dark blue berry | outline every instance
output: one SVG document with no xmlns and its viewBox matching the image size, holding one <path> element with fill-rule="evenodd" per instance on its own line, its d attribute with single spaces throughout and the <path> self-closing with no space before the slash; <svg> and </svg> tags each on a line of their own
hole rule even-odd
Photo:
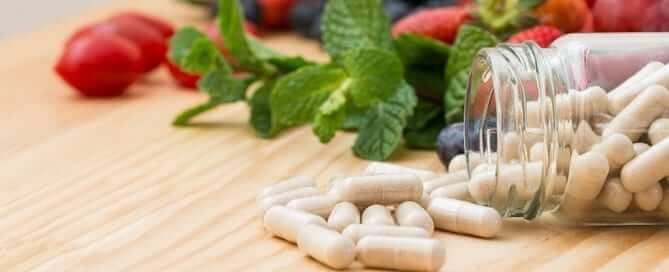
<svg viewBox="0 0 669 272">
<path fill-rule="evenodd" d="M 395 22 L 405 16 L 409 14 L 412 10 L 412 6 L 405 1 L 401 0 L 384 0 L 383 4 L 386 14 L 390 17 L 391 22 Z"/>
<path fill-rule="evenodd" d="M 241 5 L 244 11 L 244 13 L 246 20 L 250 21 L 257 25 L 261 25 L 261 13 L 262 11 L 260 6 L 257 1 L 258 0 L 240 0 Z"/>
<path fill-rule="evenodd" d="M 321 14 L 324 8 L 325 2 L 324 0 L 299 0 L 292 9 L 290 15 L 290 23 L 293 30 L 301 35 L 312 38 L 320 38 L 320 28 L 319 23 Z"/>
<path fill-rule="evenodd" d="M 216 0 L 209 0 L 209 6 L 208 4 L 209 12 L 209 13 L 212 18 L 217 16 L 218 12 L 218 1 Z"/>
<path fill-rule="evenodd" d="M 458 1 L 456 0 L 427 0 L 423 5 L 424 7 L 428 7 L 447 6 L 451 6 L 458 5 Z"/>
<path fill-rule="evenodd" d="M 447 167 L 452 158 L 459 154 L 464 153 L 464 123 L 455 123 L 450 125 L 445 128 L 439 133 L 437 141 L 437 149 L 438 155 L 443 165 Z"/>
</svg>

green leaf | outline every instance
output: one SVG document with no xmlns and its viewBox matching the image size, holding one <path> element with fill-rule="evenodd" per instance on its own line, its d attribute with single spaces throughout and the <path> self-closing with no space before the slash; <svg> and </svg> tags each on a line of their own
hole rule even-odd
<svg viewBox="0 0 669 272">
<path fill-rule="evenodd" d="M 185 110 L 176 117 L 172 123 L 175 126 L 184 126 L 188 125 L 193 118 L 203 113 L 213 109 L 220 105 L 220 103 L 211 100 L 201 104 Z"/>
<path fill-rule="evenodd" d="M 346 89 L 339 89 L 339 90 L 331 94 L 327 100 L 322 104 L 314 120 L 314 125 L 313 132 L 318 136 L 321 143 L 327 143 L 333 138 L 336 132 L 343 124 L 345 120 L 346 110 L 346 97 L 345 95 Z"/>
<path fill-rule="evenodd" d="M 371 104 L 388 99 L 396 92 L 402 81 L 403 69 L 401 62 L 394 54 L 386 51 L 375 49 L 363 49 L 352 49 L 342 55 L 342 65 L 346 70 L 351 78 L 351 89 L 349 94 L 355 104 L 360 107 L 365 107 Z"/>
<path fill-rule="evenodd" d="M 307 66 L 285 76 L 279 79 L 271 95 L 271 106 L 272 112 L 279 124 L 289 126 L 300 124 L 312 121 L 322 104 L 329 98 L 331 94 L 339 89 L 347 89 L 350 83 L 345 72 L 340 69 L 328 66 Z"/>
<path fill-rule="evenodd" d="M 468 80 L 469 78 L 469 70 L 461 70 L 450 82 L 446 92 L 445 99 L 445 104 L 446 114 L 445 118 L 448 124 L 455 122 L 461 122 L 464 117 L 464 106 Z"/>
<path fill-rule="evenodd" d="M 220 53 L 212 41 L 207 38 L 198 38 L 193 43 L 190 49 L 186 55 L 181 61 L 180 66 L 183 70 L 193 73 L 201 75 L 206 73 L 224 61 Z M 229 70 L 227 64 L 221 67 L 225 67 Z"/>
<path fill-rule="evenodd" d="M 335 59 L 348 50 L 359 48 L 374 48 L 391 51 L 393 47 L 390 31 L 390 22 L 383 9 L 381 0 L 331 0 L 327 2 L 322 18 L 321 28 L 323 33 L 323 40 L 326 51 Z"/>
<path fill-rule="evenodd" d="M 316 63 L 307 60 L 302 57 L 298 56 L 275 56 L 266 60 L 283 72 L 288 73 L 299 69 L 308 66 L 316 65 Z"/>
<path fill-rule="evenodd" d="M 444 67 L 448 59 L 450 52 L 450 47 L 441 41 L 426 37 L 412 34 L 403 34 L 394 40 L 395 47 L 401 59 L 405 66 L 439 66 Z"/>
<path fill-rule="evenodd" d="M 218 68 L 211 71 L 204 75 L 198 82 L 198 88 L 209 95 L 210 100 L 221 103 L 227 103 L 239 101 L 245 99 L 245 93 L 249 83 L 239 79 L 234 78 L 226 68 Z"/>
<path fill-rule="evenodd" d="M 405 71 L 405 78 L 407 82 L 415 88 L 418 96 L 420 97 L 427 98 L 436 102 L 440 102 L 443 101 L 443 94 L 446 89 L 446 84 L 444 78 L 444 66 L 438 67 L 407 67 Z"/>
<path fill-rule="evenodd" d="M 354 105 L 353 103 L 346 103 L 346 117 L 344 122 L 341 127 L 346 130 L 356 130 L 364 126 L 367 121 L 366 111 L 363 109 Z"/>
<path fill-rule="evenodd" d="M 259 137 L 266 138 L 270 138 L 275 136 L 281 128 L 273 116 L 271 111 L 270 104 L 271 93 L 274 87 L 275 83 L 274 81 L 267 81 L 262 86 L 257 89 L 249 101 L 249 105 L 251 109 L 250 123 Z"/>
<path fill-rule="evenodd" d="M 417 99 L 410 85 L 403 83 L 395 95 L 385 102 L 377 104 L 370 109 L 367 114 L 368 118 L 366 124 L 359 129 L 359 133 L 353 148 L 354 153 L 361 158 L 371 160 L 385 160 L 394 152 L 401 142 L 404 129 L 406 127 L 408 118 L 413 114 L 413 110 L 417 103 Z"/>
<path fill-rule="evenodd" d="M 246 35 L 244 28 L 244 20 L 242 10 L 238 0 L 219 0 L 218 21 L 220 32 L 226 47 L 230 53 L 234 56 L 240 66 L 246 70 L 262 73 L 269 73 L 271 69 L 262 59 L 261 56 L 271 54 L 265 50 L 261 51 L 261 45 L 257 42 L 250 42 Z"/>
<path fill-rule="evenodd" d="M 417 105 L 414 110 L 414 112 L 411 116 L 407 125 L 407 129 L 415 130 L 424 128 L 430 121 L 436 118 L 441 120 L 442 109 L 440 106 L 423 100 L 419 100 Z"/>
<path fill-rule="evenodd" d="M 443 118 L 438 117 L 436 118 L 432 118 L 425 126 L 418 129 L 407 129 L 404 134 L 405 143 L 409 148 L 420 149 L 429 149 L 427 150 L 435 149 L 437 145 L 437 139 L 439 134 L 443 127 L 445 127 L 445 123 Z"/>
<path fill-rule="evenodd" d="M 168 58 L 174 63 L 181 66 L 183 60 L 190 51 L 191 47 L 195 41 L 201 38 L 207 38 L 207 36 L 201 32 L 192 27 L 185 27 L 178 30 L 170 39 L 169 43 L 169 47 Z"/>
</svg>

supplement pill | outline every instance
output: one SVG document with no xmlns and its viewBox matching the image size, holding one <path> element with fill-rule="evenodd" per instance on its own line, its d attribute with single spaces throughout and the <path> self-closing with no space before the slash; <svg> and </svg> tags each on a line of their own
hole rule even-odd
<svg viewBox="0 0 669 272">
<path fill-rule="evenodd" d="M 469 185 L 466 183 L 457 183 L 459 184 L 454 184 L 441 187 L 433 191 L 430 196 L 432 198 L 436 198 L 441 197 L 455 199 L 470 202 L 474 201 L 473 200 L 469 192 Z"/>
<path fill-rule="evenodd" d="M 355 258 L 355 246 L 353 241 L 337 232 L 320 225 L 309 224 L 302 227 L 299 231 L 297 242 L 298 248 L 305 253 L 322 263 L 334 269 L 343 269 L 349 267 L 353 262 Z"/>
<path fill-rule="evenodd" d="M 664 66 L 635 84 L 631 84 L 626 88 L 619 90 L 615 94 L 609 95 L 610 107 L 610 112 L 619 115 L 635 100 L 646 92 L 649 87 L 656 85 L 669 86 L 669 64 Z"/>
<path fill-rule="evenodd" d="M 327 222 L 330 227 L 340 232 L 350 225 L 355 224 L 359 224 L 361 219 L 360 213 L 357 207 L 353 204 L 349 202 L 341 202 L 336 204 L 331 213 L 329 217 Z"/>
<path fill-rule="evenodd" d="M 621 170 L 621 180 L 624 187 L 629 191 L 634 193 L 644 191 L 650 188 L 669 175 L 669 167 L 665 167 L 669 164 L 669 139 L 666 139 L 653 146 L 648 150 L 628 162 Z"/>
<path fill-rule="evenodd" d="M 662 187 L 659 182 L 654 185 L 645 191 L 634 193 L 634 200 L 636 204 L 641 210 L 646 211 L 650 211 L 654 210 L 659 206 L 662 201 L 664 192 Z"/>
<path fill-rule="evenodd" d="M 662 214 L 665 217 L 669 217 L 669 190 L 665 190 L 663 193 L 663 199 L 658 209 Z"/>
<path fill-rule="evenodd" d="M 605 138 L 613 134 L 618 133 L 624 134 L 633 141 L 637 141 L 641 135 L 647 132 L 649 127 L 653 121 L 660 117 L 669 106 L 669 90 L 662 86 L 658 85 L 653 85 L 645 90 L 637 97 L 615 117 L 603 131 L 603 135 Z"/>
<path fill-rule="evenodd" d="M 438 175 L 431 171 L 421 169 L 417 169 L 388 163 L 378 162 L 372 162 L 367 167 L 364 172 L 365 175 L 382 175 L 405 174 L 412 174 L 418 176 L 421 180 L 425 181 L 436 177 Z"/>
<path fill-rule="evenodd" d="M 641 69 L 622 83 L 608 93 L 609 98 L 619 94 L 622 91 L 627 89 L 634 84 L 637 84 L 649 76 L 653 73 L 664 67 L 664 63 L 654 61 L 647 64 Z"/>
<path fill-rule="evenodd" d="M 427 210 L 432 217 L 437 228 L 448 231 L 459 233 L 463 233 L 481 237 L 489 238 L 497 235 L 501 229 L 502 225 L 502 221 L 498 212 L 491 208 L 477 205 L 458 200 L 443 198 L 434 198 L 430 203 Z"/>
<path fill-rule="evenodd" d="M 621 183 L 619 178 L 613 178 L 608 180 L 604 186 L 600 195 L 598 198 L 600 202 L 610 210 L 614 212 L 620 213 L 626 210 L 630 205 L 633 199 L 633 194 L 625 190 Z"/>
<path fill-rule="evenodd" d="M 260 201 L 259 206 L 263 212 L 274 206 L 285 205 L 289 202 L 295 199 L 303 198 L 313 196 L 320 194 L 320 192 L 314 187 L 304 187 L 270 196 L 265 198 Z"/>
<path fill-rule="evenodd" d="M 324 219 L 320 217 L 303 211 L 297 210 L 283 206 L 274 206 L 267 211 L 263 219 L 264 228 L 270 233 L 283 239 L 295 243 L 299 232 L 302 226 L 310 224 L 315 224 L 323 226 L 327 226 Z"/>
<path fill-rule="evenodd" d="M 406 201 L 397 206 L 395 210 L 395 216 L 397 224 L 401 226 L 416 227 L 425 229 L 428 233 L 432 234 L 434 230 L 434 224 L 432 219 L 425 209 L 417 203 L 409 201 Z"/>
<path fill-rule="evenodd" d="M 669 118 L 662 118 L 654 121 L 649 128 L 648 133 L 648 137 L 653 145 L 658 143 L 665 139 L 665 138 L 669 137 Z"/>
<path fill-rule="evenodd" d="M 419 202 L 423 194 L 423 185 L 420 179 L 416 175 L 408 174 L 393 174 L 389 175 L 380 175 L 370 176 L 350 177 L 343 180 L 336 188 L 336 194 L 341 201 L 347 201 L 359 206 L 368 206 L 374 204 L 388 205 L 400 203 L 404 201 L 412 201 Z"/>
<path fill-rule="evenodd" d="M 436 271 L 440 269 L 444 263 L 446 258 L 445 247 L 440 240 L 432 239 L 401 237 L 373 236 L 369 236 L 360 240 L 356 246 L 357 258 L 361 263 L 367 267 L 398 270 L 417 271 Z"/>
<path fill-rule="evenodd" d="M 395 222 L 391 214 L 390 210 L 386 207 L 381 205 L 376 204 L 368 207 L 363 211 L 361 223 L 367 225 L 395 225 Z"/>
<path fill-rule="evenodd" d="M 296 176 L 284 180 L 279 182 L 264 189 L 259 192 L 256 198 L 256 202 L 259 203 L 263 199 L 270 196 L 279 194 L 301 188 L 306 187 L 316 187 L 316 184 L 313 178 L 306 176 Z"/>
<path fill-rule="evenodd" d="M 424 229 L 416 227 L 412 227 L 379 225 L 370 225 L 354 224 L 347 227 L 343 230 L 342 234 L 348 237 L 352 240 L 357 243 L 361 238 L 368 236 L 386 236 L 409 237 L 429 238 L 431 235 Z"/>
<path fill-rule="evenodd" d="M 609 172 L 609 163 L 605 156 L 596 152 L 589 152 L 582 155 L 573 154 L 571 161 L 571 166 L 568 177 L 567 186 L 564 192 L 569 196 L 583 200 L 594 200 L 601 191 L 603 187 Z"/>
<path fill-rule="evenodd" d="M 433 191 L 438 188 L 449 185 L 459 183 L 463 183 L 468 181 L 469 179 L 468 175 L 467 170 L 459 170 L 461 171 L 451 172 L 439 177 L 431 179 L 423 183 L 423 192 L 429 195 Z"/>
<path fill-rule="evenodd" d="M 597 152 L 603 155 L 608 159 L 610 171 L 616 171 L 622 167 L 626 163 L 635 157 L 636 153 L 635 153 L 633 144 L 628 137 L 620 133 L 616 133 L 609 136 L 600 143 L 593 146 L 591 151 Z"/>
<path fill-rule="evenodd" d="M 634 143 L 633 147 L 635 152 L 635 156 L 639 156 L 640 155 L 649 149 L 650 149 L 650 145 L 640 142 L 638 143 Z"/>
<path fill-rule="evenodd" d="M 451 173 L 467 169 L 467 157 L 465 154 L 461 154 L 454 157 L 449 164 L 448 168 L 448 172 Z M 482 162 L 481 153 L 471 152 L 469 155 L 469 162 L 472 169 L 478 166 Z"/>
<path fill-rule="evenodd" d="M 327 218 L 330 213 L 334 207 L 339 201 L 335 195 L 318 195 L 302 198 L 292 200 L 286 204 L 287 207 L 305 211 L 311 213 Z"/>
<path fill-rule="evenodd" d="M 581 154 L 588 152 L 592 146 L 600 142 L 601 141 L 601 137 L 595 133 L 590 125 L 586 121 L 581 121 L 578 126 L 572 137 L 571 143 L 571 147 L 577 152 Z"/>
</svg>

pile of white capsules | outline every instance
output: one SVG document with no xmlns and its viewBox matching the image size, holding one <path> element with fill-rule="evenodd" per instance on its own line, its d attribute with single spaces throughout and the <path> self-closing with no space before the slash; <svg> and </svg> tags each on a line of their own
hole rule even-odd
<svg viewBox="0 0 669 272">
<path fill-rule="evenodd" d="M 291 243 L 296 243 L 300 250 L 323 264 L 335 269 L 349 268 L 356 260 L 365 267 L 413 271 L 435 271 L 442 267 L 446 258 L 444 245 L 440 240 L 431 238 L 435 228 L 447 231 L 488 238 L 493 237 L 500 231 L 502 223 L 500 215 L 493 209 L 463 201 L 470 199 L 467 189 L 467 174 L 461 171 L 441 176 L 429 171 L 376 162 L 370 164 L 361 176 L 335 178 L 328 185 L 326 190 L 319 190 L 313 178 L 302 176 L 292 177 L 262 190 L 257 197 L 258 206 L 264 213 L 263 223 L 266 231 Z"/>
<path fill-rule="evenodd" d="M 608 92 L 599 87 L 591 87 L 579 92 L 573 91 L 555 96 L 555 103 L 545 101 L 546 112 L 550 112 L 550 107 L 555 107 L 559 122 L 557 134 L 561 149 L 555 151 L 557 175 L 549 188 L 559 206 L 558 213 L 574 219 L 597 216 L 613 218 L 623 218 L 620 213 L 632 216 L 658 216 L 663 219 L 669 216 L 669 185 L 664 181 L 669 175 L 669 66 L 659 62 L 651 62 L 621 84 Z M 541 183 L 543 164 L 547 159 L 548 150 L 543 142 L 541 113 L 541 106 L 538 101 L 527 102 L 526 116 L 528 133 L 535 129 L 540 133 L 522 135 L 512 132 L 503 135 L 502 144 L 503 154 L 498 158 L 500 167 L 497 172 L 484 163 L 473 169 L 469 190 L 473 199 L 482 204 L 493 198 L 501 202 L 508 197 L 509 187 L 514 186 L 520 198 L 531 198 Z M 580 120 L 573 129 L 573 119 Z M 472 167 L 480 161 L 472 160 Z M 530 161 L 524 165 L 519 161 Z"/>
</svg>

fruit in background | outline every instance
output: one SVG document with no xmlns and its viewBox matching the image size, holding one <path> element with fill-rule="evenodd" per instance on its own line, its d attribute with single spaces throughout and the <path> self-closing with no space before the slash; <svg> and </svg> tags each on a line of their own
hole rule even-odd
<svg viewBox="0 0 669 272">
<path fill-rule="evenodd" d="M 524 29 L 528 28 L 537 24 L 537 20 L 532 16 L 532 11 L 541 1 L 498 0 L 497 0 L 478 0 L 473 14 L 475 19 L 475 23 L 482 26 L 487 30 L 491 32 L 503 40 L 516 33 Z"/>
<path fill-rule="evenodd" d="M 648 14 L 644 14 L 646 15 L 643 20 L 642 27 L 639 31 L 652 32 L 664 32 L 669 31 L 669 1 L 665 0 L 659 0 L 651 7 Z"/>
<path fill-rule="evenodd" d="M 576 32 L 580 31 L 583 27 L 591 11 L 584 0 L 547 0 L 535 9 L 534 15 L 541 24 L 553 26 L 558 28 L 565 33 Z"/>
<path fill-rule="evenodd" d="M 206 32 L 208 36 L 216 45 L 221 52 L 225 55 L 226 59 L 230 59 L 229 53 L 225 47 L 224 42 L 221 36 L 219 31 L 219 27 L 216 21 L 213 21 L 207 28 Z M 257 28 L 252 22 L 245 21 L 244 27 L 247 33 L 256 36 L 260 35 Z"/>
<path fill-rule="evenodd" d="M 655 13 L 652 9 L 657 0 L 637 0 L 633 1 L 625 0 L 598 0 L 593 8 L 593 13 L 595 25 L 595 30 L 599 32 L 637 32 L 643 30 L 646 23 L 647 17 L 651 16 Z"/>
<path fill-rule="evenodd" d="M 262 22 L 260 22 L 261 16 L 261 12 L 260 7 L 257 0 L 240 0 L 242 8 L 243 8 L 246 20 L 250 21 L 257 25 L 258 25 Z M 211 0 L 217 5 L 218 1 L 219 0 Z M 217 10 L 216 13 L 217 15 Z"/>
<path fill-rule="evenodd" d="M 540 47 L 545 48 L 549 47 L 551 43 L 563 34 L 560 30 L 551 26 L 544 25 L 533 27 L 520 32 L 513 35 L 508 39 L 508 42 L 513 43 L 518 43 L 526 41 L 535 41 Z"/>
<path fill-rule="evenodd" d="M 446 6 L 467 5 L 471 4 L 475 1 L 471 0 L 429 0 L 425 1 L 424 6 L 429 7 Z"/>
<path fill-rule="evenodd" d="M 143 60 L 141 50 L 134 44 L 126 39 L 115 34 L 102 32 L 96 32 L 81 36 L 67 44 L 64 52 L 54 68 L 60 77 L 77 90 L 81 95 L 92 97 L 108 97 L 122 95 L 130 84 L 134 82 L 143 72 Z"/>
<path fill-rule="evenodd" d="M 290 24 L 295 32 L 307 37 L 316 39 L 320 39 L 320 17 L 325 5 L 325 0 L 299 0 L 290 13 Z"/>
<path fill-rule="evenodd" d="M 459 154 L 463 154 L 465 150 L 464 145 L 464 123 L 460 122 L 461 123 L 454 123 L 441 130 L 438 136 L 437 143 L 437 150 L 438 156 L 441 161 L 443 165 L 447 167 L 451 160 L 453 158 Z"/>
<path fill-rule="evenodd" d="M 168 70 L 175 81 L 181 86 L 191 89 L 196 89 L 198 80 L 201 78 L 199 75 L 195 75 L 187 73 L 182 70 L 168 59 L 166 62 L 166 66 L 168 67 Z"/>
<path fill-rule="evenodd" d="M 412 10 L 410 4 L 405 1 L 401 0 L 383 0 L 383 6 L 386 13 L 389 17 L 391 22 L 395 22 L 409 14 Z"/>
<path fill-rule="evenodd" d="M 136 12 L 128 11 L 130 12 L 124 12 L 116 15 L 111 18 L 112 21 L 119 20 L 137 20 L 146 24 L 150 26 L 161 33 L 164 38 L 168 38 L 172 36 L 175 32 L 174 28 L 171 24 L 160 18 Z"/>
<path fill-rule="evenodd" d="M 421 10 L 403 18 L 394 25 L 392 30 L 393 36 L 398 36 L 403 33 L 413 33 L 429 37 L 440 40 L 446 43 L 452 43 L 460 26 L 470 19 L 469 13 L 467 9 L 460 7 L 440 7 Z"/>
<path fill-rule="evenodd" d="M 272 29 L 282 29 L 286 28 L 290 26 L 289 19 L 290 12 L 297 0 L 256 0 L 259 7 L 260 15 L 260 26 Z"/>
<path fill-rule="evenodd" d="M 594 6 L 597 0 L 585 0 L 587 5 L 588 5 L 589 8 L 595 7 Z"/>
</svg>

